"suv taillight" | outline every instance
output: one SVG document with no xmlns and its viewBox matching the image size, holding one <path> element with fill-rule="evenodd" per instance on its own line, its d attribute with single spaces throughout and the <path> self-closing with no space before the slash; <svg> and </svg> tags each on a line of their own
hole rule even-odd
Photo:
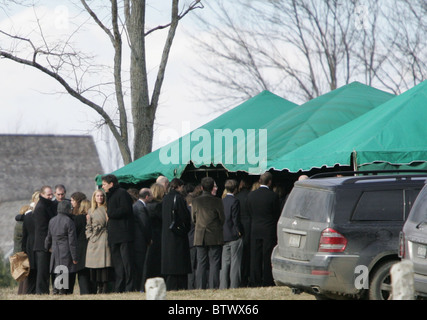
<svg viewBox="0 0 427 320">
<path fill-rule="evenodd" d="M 324 230 L 323 229 L 320 239 L 318 252 L 343 252 L 345 249 L 347 245 L 347 240 L 343 235 L 331 228 L 328 228 Z"/>
<path fill-rule="evenodd" d="M 405 247 L 405 235 L 403 231 L 401 231 L 399 235 L 399 250 L 398 254 L 399 258 L 404 259 L 405 257 L 406 252 Z"/>
</svg>

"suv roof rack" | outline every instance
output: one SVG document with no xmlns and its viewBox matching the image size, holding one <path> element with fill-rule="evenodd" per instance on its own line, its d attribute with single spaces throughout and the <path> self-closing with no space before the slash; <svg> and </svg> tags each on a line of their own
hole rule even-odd
<svg viewBox="0 0 427 320">
<path fill-rule="evenodd" d="M 378 174 L 385 174 L 390 173 L 394 174 L 403 173 L 426 174 L 427 174 L 427 170 L 421 170 L 410 169 L 406 170 L 379 170 L 357 171 L 339 171 L 335 172 L 319 173 L 308 178 L 310 179 L 314 179 L 326 177 L 347 176 L 352 175 L 356 177 L 359 175 L 367 176 L 368 175 L 376 176 L 376 178 L 378 178 Z"/>
</svg>

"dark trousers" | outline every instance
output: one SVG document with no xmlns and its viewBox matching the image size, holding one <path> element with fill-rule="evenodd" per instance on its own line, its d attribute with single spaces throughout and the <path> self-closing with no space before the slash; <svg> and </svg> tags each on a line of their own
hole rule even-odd
<svg viewBox="0 0 427 320">
<path fill-rule="evenodd" d="M 133 244 L 130 242 L 124 242 L 111 245 L 111 257 L 113 266 L 115 273 L 115 280 L 114 291 L 118 293 L 125 292 L 135 291 L 135 282 L 134 261 Z"/>
<path fill-rule="evenodd" d="M 196 246 L 197 254 L 196 283 L 196 289 L 207 289 L 207 283 L 209 283 L 209 289 L 218 289 L 220 284 L 221 254 L 222 256 L 222 246 L 218 245 L 214 246 Z"/>
<path fill-rule="evenodd" d="M 84 269 L 78 271 L 78 272 L 71 274 L 70 272 L 70 287 L 71 293 L 75 292 L 74 291 L 74 287 L 76 280 L 77 277 L 78 279 L 79 291 L 81 295 L 89 294 L 93 294 L 96 293 L 96 283 L 91 280 L 90 277 L 90 269 L 86 268 L 82 268 Z"/>
<path fill-rule="evenodd" d="M 30 269 L 30 272 L 27 278 L 27 287 L 26 294 L 35 294 L 36 292 L 36 288 L 37 270 L 35 269 Z"/>
<path fill-rule="evenodd" d="M 191 290 L 196 289 L 196 282 L 195 277 L 196 273 L 197 261 L 197 251 L 196 247 L 190 247 L 190 254 L 191 268 L 192 272 L 189 274 L 188 275 L 188 289 Z"/>
<path fill-rule="evenodd" d="M 243 227 L 245 231 L 243 238 L 243 251 L 241 265 L 241 287 L 245 287 L 249 286 L 250 280 L 249 281 L 250 275 L 250 230 L 251 226 L 250 221 L 242 221 Z"/>
<path fill-rule="evenodd" d="M 274 239 L 263 238 L 265 239 L 252 239 L 251 243 L 250 272 L 250 279 L 252 287 L 268 286 L 274 286 L 274 282 L 272 273 L 271 260 L 271 255 L 275 245 L 278 242 Z"/>
<path fill-rule="evenodd" d="M 165 282 L 167 291 L 187 290 L 188 286 L 188 278 L 187 274 L 183 274 L 185 275 L 165 275 Z"/>
<path fill-rule="evenodd" d="M 80 294 L 95 294 L 96 292 L 96 283 L 90 280 L 90 271 L 87 267 L 77 272 Z"/>
<path fill-rule="evenodd" d="M 147 250 L 147 246 L 144 242 L 144 244 L 139 244 L 139 246 L 137 250 L 135 250 L 135 282 L 136 290 L 139 291 L 143 292 L 145 288 L 145 280 L 144 276 L 145 272 L 145 265 Z"/>
<path fill-rule="evenodd" d="M 51 254 L 46 251 L 35 251 L 35 256 L 37 272 L 36 281 L 36 294 L 49 294 L 49 289 L 50 273 L 49 271 Z"/>
</svg>

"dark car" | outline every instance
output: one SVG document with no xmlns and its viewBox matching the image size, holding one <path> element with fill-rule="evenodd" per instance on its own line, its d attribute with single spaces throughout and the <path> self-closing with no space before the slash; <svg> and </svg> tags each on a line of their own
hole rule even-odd
<svg viewBox="0 0 427 320">
<path fill-rule="evenodd" d="M 272 254 L 273 275 L 277 285 L 284 285 L 293 288 L 295 292 L 302 291 L 313 294 L 318 298 L 342 299 L 347 298 L 380 300 L 388 298 L 391 292 L 389 270 L 392 265 L 399 261 L 398 252 L 399 234 L 414 202 L 427 177 L 427 173 L 419 174 L 387 174 L 383 172 L 379 175 L 355 176 L 333 177 L 313 179 L 296 182 L 283 210 L 277 226 L 278 243 Z"/>
<path fill-rule="evenodd" d="M 402 259 L 406 259 L 412 261 L 414 274 L 414 284 L 415 294 L 420 297 L 425 298 L 427 297 L 427 186 L 424 187 L 419 194 L 415 203 L 403 228 L 400 239 L 399 254 Z"/>
</svg>

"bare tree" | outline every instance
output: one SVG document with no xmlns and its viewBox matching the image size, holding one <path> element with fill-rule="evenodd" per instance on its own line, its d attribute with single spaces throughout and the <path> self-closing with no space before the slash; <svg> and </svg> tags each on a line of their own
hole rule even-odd
<svg viewBox="0 0 427 320">
<path fill-rule="evenodd" d="M 216 21 L 212 22 L 201 17 L 201 25 L 210 27 L 207 33 L 213 37 L 199 40 L 199 47 L 205 55 L 213 55 L 217 58 L 210 70 L 216 72 L 203 75 L 206 81 L 219 83 L 218 79 L 230 79 L 228 65 L 233 64 L 234 75 L 242 74 L 256 78 L 256 86 L 245 87 L 240 96 L 244 98 L 255 91 L 276 89 L 282 87 L 281 93 L 290 92 L 302 101 L 313 98 L 327 91 L 335 89 L 340 84 L 348 83 L 355 69 L 355 63 L 352 59 L 351 50 L 359 36 L 355 25 L 350 16 L 354 11 L 357 4 L 353 1 L 316 1 L 312 0 L 274 1 L 255 1 L 241 0 L 227 5 L 222 0 L 215 5 Z M 239 84 L 249 82 L 248 78 L 236 76 L 224 86 L 239 89 Z M 225 68 L 220 67 L 224 61 L 229 61 Z M 226 77 L 220 77 L 222 72 Z"/>
<path fill-rule="evenodd" d="M 85 14 L 105 33 L 113 48 L 114 56 L 111 68 L 96 62 L 96 57 L 78 50 L 74 42 L 78 34 L 88 21 L 81 24 L 64 39 L 53 43 L 49 41 L 38 18 L 37 25 L 40 37 L 39 41 L 5 30 L 0 30 L 0 57 L 34 68 L 54 79 L 73 97 L 98 113 L 102 120 L 99 125 L 107 125 L 117 143 L 124 163 L 128 164 L 133 160 L 151 152 L 152 146 L 154 120 L 158 105 L 168 60 L 179 22 L 183 18 L 192 11 L 202 7 L 201 0 L 197 0 L 180 5 L 179 0 L 171 0 L 170 19 L 167 23 L 149 28 L 146 23 L 146 15 L 149 4 L 144 0 L 111 0 L 106 16 L 106 1 L 91 1 L 81 0 L 80 4 Z M 154 83 L 150 88 L 146 61 L 147 51 L 145 46 L 146 38 L 157 30 L 168 30 Z M 123 57 L 126 44 L 130 51 L 130 62 L 128 74 L 124 69 Z M 98 78 L 104 79 L 108 75 L 98 76 L 107 70 L 109 75 L 106 81 L 95 82 L 88 76 L 95 72 Z M 130 115 L 127 111 L 127 86 L 130 82 Z M 131 145 L 131 130 L 133 134 L 133 149 Z M 107 107 L 114 104 L 113 112 Z"/>
<path fill-rule="evenodd" d="M 391 91 L 398 94 L 412 87 L 426 79 L 427 71 L 427 43 L 425 39 L 425 35 L 427 31 L 427 5 L 425 1 L 419 0 L 395 0 L 386 2 L 385 11 L 383 15 L 388 29 L 383 35 L 382 48 L 389 48 L 383 55 L 384 67 L 375 70 L 375 75 L 378 82 Z"/>
<path fill-rule="evenodd" d="M 203 96 L 216 95 L 226 98 L 243 100 L 265 89 L 269 90 L 298 102 L 304 102 L 354 81 L 359 81 L 398 93 L 425 79 L 426 67 L 425 15 L 426 5 L 424 0 L 400 0 L 386 1 L 364 0 L 241 0 L 232 2 L 218 1 L 209 8 L 215 15 L 214 19 L 200 15 L 200 27 L 208 36 L 195 40 L 206 67 L 203 71 L 198 70 L 197 79 L 204 80 L 203 84 L 213 83 L 217 86 L 205 86 L 210 92 L 203 92 Z"/>
<path fill-rule="evenodd" d="M 263 90 L 274 91 L 275 87 L 269 78 L 268 69 L 263 58 L 255 50 L 258 46 L 257 39 L 252 32 L 249 25 L 247 30 L 240 25 L 241 21 L 235 18 L 236 11 L 231 10 L 234 6 L 227 6 L 221 0 L 214 5 L 208 4 L 210 10 L 202 12 L 208 16 L 198 15 L 198 19 L 203 30 L 208 36 L 202 37 L 198 34 L 191 36 L 195 44 L 195 49 L 199 51 L 200 65 L 205 66 L 207 71 L 203 68 L 193 68 L 196 78 L 195 84 L 201 97 L 220 105 L 225 101 L 231 104 L 249 98 Z M 211 87 L 228 88 L 217 95 L 212 94 Z M 199 78 L 203 80 L 202 86 L 199 82 Z M 212 16 L 217 18 L 211 20 Z"/>
</svg>

